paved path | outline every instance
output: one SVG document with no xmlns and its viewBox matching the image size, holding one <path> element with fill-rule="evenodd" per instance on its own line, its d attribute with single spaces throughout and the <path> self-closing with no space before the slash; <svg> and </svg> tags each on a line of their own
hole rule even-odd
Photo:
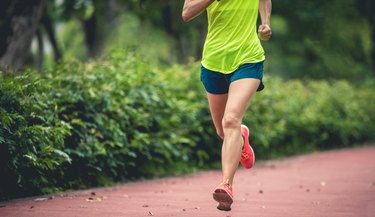
<svg viewBox="0 0 375 217">
<path fill-rule="evenodd" d="M 171 178 L 127 184 L 115 188 L 99 189 L 69 193 L 65 195 L 52 197 L 46 200 L 42 198 L 21 200 L 1 205 L 0 212 L 0 217 L 26 217 L 30 216 L 53 217 L 68 217 L 72 216 L 87 217 L 103 216 L 136 217 L 146 216 L 207 217 L 215 216 L 224 217 L 375 217 L 375 147 L 362 148 L 327 152 L 290 158 L 280 161 L 268 161 L 257 165 L 251 170 L 240 169 L 237 174 L 234 187 L 235 201 L 230 212 L 218 211 L 210 193 L 221 180 L 221 171 L 213 171 L 176 178 Z"/>
</svg>

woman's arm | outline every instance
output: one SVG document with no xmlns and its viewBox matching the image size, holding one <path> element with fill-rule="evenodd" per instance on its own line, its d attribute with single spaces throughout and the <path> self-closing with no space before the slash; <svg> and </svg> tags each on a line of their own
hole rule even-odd
<svg viewBox="0 0 375 217">
<path fill-rule="evenodd" d="M 215 1 L 216 0 L 185 0 L 182 13 L 182 17 L 185 22 L 187 22 L 191 20 L 201 14 L 211 3 Z"/>
<path fill-rule="evenodd" d="M 259 11 L 262 23 L 259 27 L 258 31 L 258 35 L 261 40 L 269 40 L 272 34 L 272 32 L 270 26 L 270 20 L 272 7 L 272 3 L 271 0 L 259 0 Z"/>
</svg>

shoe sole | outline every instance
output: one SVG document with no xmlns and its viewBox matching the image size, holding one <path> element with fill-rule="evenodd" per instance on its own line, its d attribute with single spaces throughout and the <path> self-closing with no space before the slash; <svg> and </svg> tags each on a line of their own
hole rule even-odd
<svg viewBox="0 0 375 217">
<path fill-rule="evenodd" d="M 253 167 L 255 163 L 255 154 L 250 144 L 250 142 L 249 142 L 249 146 L 253 156 L 253 162 L 251 167 L 245 167 L 244 165 L 244 168 L 249 169 Z M 241 127 L 243 127 L 247 129 L 247 132 L 249 132 L 249 130 L 247 126 L 245 125 L 241 125 Z M 247 139 L 249 140 L 249 138 Z"/>
<path fill-rule="evenodd" d="M 233 203 L 233 199 L 225 192 L 214 192 L 213 195 L 214 200 L 215 200 L 219 203 L 217 207 L 220 210 L 226 211 L 230 211 L 231 209 L 231 204 Z"/>
<path fill-rule="evenodd" d="M 244 168 L 249 169 L 253 167 L 255 163 L 255 154 L 251 146 L 249 144 L 250 148 L 250 149 L 252 153 L 253 157 L 253 161 L 252 166 L 247 168 L 246 167 Z"/>
</svg>

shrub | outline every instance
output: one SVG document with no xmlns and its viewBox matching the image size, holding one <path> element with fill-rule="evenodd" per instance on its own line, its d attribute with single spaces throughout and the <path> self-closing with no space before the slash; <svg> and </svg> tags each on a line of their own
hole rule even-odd
<svg viewBox="0 0 375 217">
<path fill-rule="evenodd" d="M 343 147 L 351 146 L 375 139 L 374 138 L 375 123 L 374 125 L 375 115 L 372 111 L 375 107 L 375 97 L 372 86 L 367 86 L 358 88 L 343 80 L 330 83 L 326 81 L 306 81 L 292 80 L 287 82 L 277 78 L 269 78 L 270 79 L 267 89 L 256 97 L 253 101 L 248 113 L 246 120 L 253 128 L 252 137 L 257 152 L 264 158 L 269 158 L 313 151 Z"/>
<path fill-rule="evenodd" d="M 70 126 L 57 118 L 57 114 L 54 108 L 53 101 L 49 100 L 45 92 L 46 88 L 40 79 L 36 77 L 31 73 L 27 73 L 23 76 L 13 77 L 5 77 L 1 73 L 0 100 L 0 162 L 2 177 L 0 184 L 0 198 L 26 195 L 41 191 L 46 192 L 55 188 L 58 180 L 62 178 L 61 166 L 71 161 L 71 158 L 63 151 L 64 147 L 64 139 L 70 132 Z"/>
<path fill-rule="evenodd" d="M 121 52 L 114 52 L 108 58 L 85 63 L 73 61 L 59 65 L 54 70 L 40 74 L 30 71 L 21 76 L 0 75 L 0 170 L 3 178 L 0 182 L 0 199 L 43 193 L 64 189 L 89 187 L 138 178 L 166 175 L 175 175 L 201 168 L 208 168 L 220 160 L 220 141 L 211 122 L 209 111 L 203 88 L 199 81 L 199 65 L 195 64 L 183 66 L 175 65 L 165 68 L 143 62 L 142 58 L 130 53 L 125 55 Z M 270 158 L 323 149 L 347 146 L 374 139 L 375 101 L 371 85 L 358 88 L 345 81 L 329 83 L 324 81 L 286 81 L 268 76 L 266 89 L 255 97 L 245 119 L 251 130 L 251 138 L 258 158 Z"/>
</svg>

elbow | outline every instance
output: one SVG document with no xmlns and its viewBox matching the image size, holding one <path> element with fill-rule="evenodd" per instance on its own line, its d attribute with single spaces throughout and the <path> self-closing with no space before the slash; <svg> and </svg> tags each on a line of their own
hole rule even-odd
<svg viewBox="0 0 375 217">
<path fill-rule="evenodd" d="M 193 18 L 187 13 L 189 12 L 183 11 L 182 14 L 182 18 L 184 22 L 188 22 Z"/>
<path fill-rule="evenodd" d="M 183 21 L 188 22 L 194 18 L 194 15 L 192 11 L 190 10 L 188 9 L 190 8 L 184 8 L 182 12 L 182 17 Z"/>
</svg>

